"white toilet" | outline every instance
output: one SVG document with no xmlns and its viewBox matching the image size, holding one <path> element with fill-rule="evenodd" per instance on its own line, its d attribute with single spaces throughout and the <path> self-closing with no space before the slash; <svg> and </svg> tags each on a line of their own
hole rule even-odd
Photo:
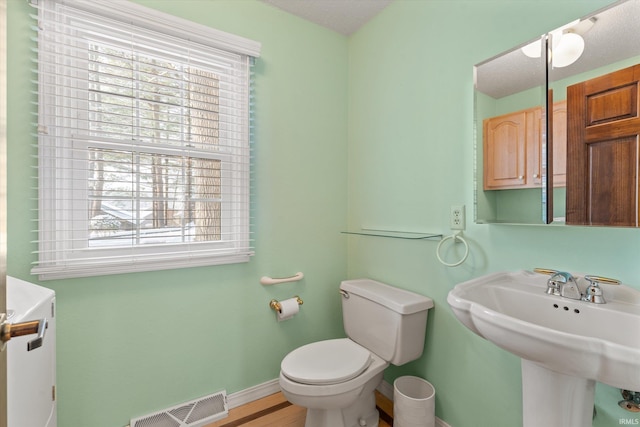
<svg viewBox="0 0 640 427">
<path fill-rule="evenodd" d="M 428 309 L 434 306 L 430 298 L 368 279 L 342 281 L 341 287 L 344 328 L 348 338 L 326 340 L 305 345 L 289 353 L 282 361 L 279 383 L 284 395 L 291 403 L 307 408 L 305 427 L 343 427 L 378 426 L 379 415 L 376 407 L 374 391 L 383 379 L 383 371 L 390 364 L 401 365 L 421 357 L 424 345 Z"/>
</svg>

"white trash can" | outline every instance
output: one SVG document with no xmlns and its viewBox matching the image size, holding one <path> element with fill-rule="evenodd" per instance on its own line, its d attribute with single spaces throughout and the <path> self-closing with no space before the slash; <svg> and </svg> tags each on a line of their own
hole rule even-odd
<svg viewBox="0 0 640 427">
<path fill-rule="evenodd" d="M 429 382 L 421 378 L 413 376 L 404 376 L 397 378 L 394 382 L 394 427 L 435 427 L 435 389 Z"/>
</svg>

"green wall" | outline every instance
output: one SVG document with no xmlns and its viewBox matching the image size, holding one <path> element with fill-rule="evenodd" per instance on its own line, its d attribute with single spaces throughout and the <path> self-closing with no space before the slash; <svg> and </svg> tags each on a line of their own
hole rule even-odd
<svg viewBox="0 0 640 427">
<path fill-rule="evenodd" d="M 131 418 L 225 388 L 231 393 L 277 378 L 282 355 L 303 343 L 343 335 L 337 286 L 343 278 L 367 276 L 428 295 L 437 303 L 430 315 L 425 355 L 414 363 L 388 369 L 386 380 L 405 374 L 425 376 L 437 388 L 436 413 L 454 427 L 511 427 L 520 425 L 521 404 L 519 359 L 472 334 L 457 321 L 446 304 L 446 294 L 457 283 L 492 271 L 547 267 L 616 277 L 639 288 L 640 235 L 638 230 L 473 224 L 473 102 L 472 65 L 608 3 L 604 0 L 581 1 L 497 0 L 456 1 L 398 0 L 356 34 L 348 39 L 254 0 L 136 0 L 142 4 L 262 42 L 262 54 L 256 72 L 257 111 L 254 232 L 256 255 L 248 264 L 43 282 L 58 293 L 58 398 L 60 427 L 123 427 Z M 31 176 L 35 162 L 30 123 L 35 109 L 29 67 L 29 8 L 24 0 L 8 0 L 8 64 L 9 274 L 29 280 L 34 236 L 30 231 L 37 204 Z M 458 268 L 447 268 L 436 262 L 436 241 L 414 241 L 341 235 L 341 229 L 365 227 L 448 233 L 449 206 L 453 204 L 467 205 L 467 230 L 463 233 L 471 245 L 470 259 Z M 618 390 L 598 385 L 596 427 L 611 426 L 630 414 L 617 408 Z M 271 298 L 283 299 L 298 294 L 305 302 L 298 317 L 278 324 L 267 304 Z M 264 288 L 257 282 L 262 275 L 285 276 L 304 271 L 304 282 Z M 445 248 L 444 255 L 453 259 L 456 251 Z"/>
<path fill-rule="evenodd" d="M 347 227 L 347 38 L 287 14 L 258 1 L 179 1 L 151 0 L 140 4 L 262 42 L 262 55 L 256 66 L 256 117 L 254 193 L 254 234 L 256 255 L 246 264 L 43 282 L 57 293 L 59 427 L 123 427 L 132 418 L 224 389 L 233 393 L 278 377 L 280 362 L 287 352 L 302 344 L 343 334 L 338 286 L 347 273 L 346 237 L 339 232 Z M 30 124 L 34 113 L 29 54 L 29 7 L 25 0 L 8 0 L 8 99 L 9 273 L 34 282 L 29 272 L 34 257 L 33 224 L 36 192 L 31 177 L 36 163 Z M 279 324 L 268 304 L 272 298 L 285 299 L 296 295 L 305 300 L 300 313 L 293 319 Z M 281 277 L 304 272 L 303 282 L 265 287 L 258 282 L 262 275 Z"/>
<path fill-rule="evenodd" d="M 436 415 L 454 427 L 512 427 L 521 425 L 521 387 L 519 359 L 468 331 L 453 315 L 446 302 L 447 293 L 455 284 L 493 271 L 527 269 L 540 266 L 617 277 L 640 290 L 640 267 L 637 261 L 640 250 L 640 230 L 547 226 L 473 225 L 473 65 L 610 3 L 606 1 L 396 1 L 349 40 L 349 227 L 356 228 L 369 223 L 383 228 L 449 233 L 449 209 L 452 204 L 467 205 L 467 229 L 463 232 L 472 249 L 467 261 L 457 268 L 446 268 L 435 259 L 436 241 L 411 241 L 355 236 L 348 238 L 349 277 L 367 276 L 431 296 L 436 304 L 429 317 L 424 357 L 401 367 L 387 369 L 386 378 L 391 383 L 398 375 L 419 375 L 430 381 L 436 388 Z M 619 409 L 620 392 L 598 383 L 596 401 L 598 412 L 594 427 L 617 426 L 620 419 L 638 419 L 638 415 Z M 451 262 L 462 252 L 448 244 L 441 252 Z"/>
</svg>

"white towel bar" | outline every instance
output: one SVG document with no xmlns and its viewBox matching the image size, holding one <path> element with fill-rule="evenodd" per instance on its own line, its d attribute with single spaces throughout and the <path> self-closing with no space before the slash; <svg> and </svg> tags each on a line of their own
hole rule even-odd
<svg viewBox="0 0 640 427">
<path fill-rule="evenodd" d="M 282 278 L 272 278 L 267 276 L 263 276 L 260 280 L 261 285 L 273 285 L 282 283 L 298 281 L 302 279 L 303 279 L 304 276 L 302 272 L 297 272 L 294 276 Z"/>
</svg>

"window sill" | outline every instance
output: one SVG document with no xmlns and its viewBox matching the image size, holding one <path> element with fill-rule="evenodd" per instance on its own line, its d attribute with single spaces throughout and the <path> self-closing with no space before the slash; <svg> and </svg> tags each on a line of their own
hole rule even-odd
<svg viewBox="0 0 640 427">
<path fill-rule="evenodd" d="M 31 270 L 31 274 L 38 275 L 39 280 L 51 280 L 99 276 L 139 272 L 158 271 L 172 269 L 230 264 L 248 262 L 253 254 L 253 252 L 247 253 L 218 256 L 191 257 L 180 259 L 166 260 L 132 260 L 113 262 L 94 262 L 68 263 L 64 265 L 54 266 L 41 266 L 35 267 Z"/>
</svg>

